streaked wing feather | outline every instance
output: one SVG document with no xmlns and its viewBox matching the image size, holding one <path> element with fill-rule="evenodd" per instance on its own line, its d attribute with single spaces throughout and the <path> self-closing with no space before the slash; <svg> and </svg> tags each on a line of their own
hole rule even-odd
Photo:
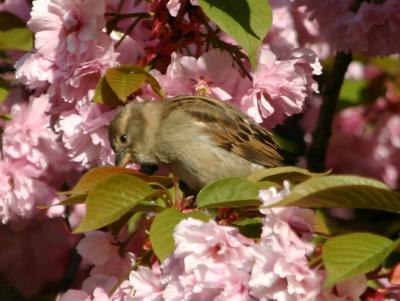
<svg viewBox="0 0 400 301">
<path fill-rule="evenodd" d="M 221 147 L 234 153 L 251 162 L 267 167 L 274 167 L 283 165 L 283 157 L 279 146 L 272 138 L 272 134 L 260 126 L 240 111 L 221 101 L 210 98 L 197 96 L 183 96 L 167 100 L 167 109 L 164 114 L 168 114 L 172 111 L 178 108 L 201 122 L 214 125 L 206 127 L 207 133 L 214 142 Z"/>
</svg>

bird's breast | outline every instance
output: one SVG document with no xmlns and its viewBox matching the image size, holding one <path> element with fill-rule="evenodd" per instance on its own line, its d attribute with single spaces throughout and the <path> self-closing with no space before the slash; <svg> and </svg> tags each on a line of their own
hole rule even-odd
<svg viewBox="0 0 400 301">
<path fill-rule="evenodd" d="M 177 150 L 177 158 L 170 165 L 172 172 L 181 179 L 193 189 L 196 190 L 200 189 L 208 183 L 220 178 L 230 176 L 247 176 L 253 171 L 262 167 L 246 160 L 235 154 L 220 147 L 213 142 L 206 136 L 201 135 L 194 138 L 189 142 L 184 145 L 181 145 L 179 150 Z"/>
</svg>

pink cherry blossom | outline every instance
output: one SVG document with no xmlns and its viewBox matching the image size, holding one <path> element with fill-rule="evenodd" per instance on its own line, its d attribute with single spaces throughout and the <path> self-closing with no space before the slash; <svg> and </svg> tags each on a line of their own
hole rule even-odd
<svg viewBox="0 0 400 301">
<path fill-rule="evenodd" d="M 320 59 L 324 59 L 331 55 L 331 51 L 330 47 L 320 36 L 318 24 L 315 20 L 309 20 L 309 16 L 304 7 L 297 7 L 292 5 L 290 0 L 269 0 L 272 10 L 272 16 L 273 18 L 271 30 L 269 31 L 265 41 L 278 56 L 288 56 L 293 49 L 303 47 L 314 51 Z"/>
<path fill-rule="evenodd" d="M 172 53 L 171 63 L 168 67 L 165 76 L 158 72 L 154 71 L 153 75 L 157 78 L 161 85 L 168 95 L 173 96 L 188 94 L 193 95 L 212 96 L 224 100 L 231 100 L 235 98 L 241 97 L 250 86 L 248 79 L 242 78 L 236 68 L 233 67 L 233 60 L 229 54 L 220 50 L 213 49 L 196 58 L 191 56 L 183 56 L 176 53 Z"/>
<path fill-rule="evenodd" d="M 125 19 L 118 22 L 118 27 L 115 33 L 128 33 L 127 37 L 129 37 L 135 41 L 140 44 L 140 48 L 144 48 L 148 46 L 154 46 L 156 42 L 148 25 L 148 19 L 144 19 L 138 22 L 134 28 L 129 28 L 132 23 L 132 19 Z M 124 1 L 122 2 L 118 0 L 105 0 L 106 4 L 105 13 L 108 14 L 130 14 L 147 12 L 151 11 L 152 7 L 152 3 L 148 1 Z M 133 56 L 137 49 L 131 49 Z M 119 46 L 115 51 L 120 52 Z"/>
<path fill-rule="evenodd" d="M 290 194 L 290 181 L 284 180 L 282 188 L 278 190 L 275 186 L 268 189 L 264 189 L 260 190 L 258 198 L 262 201 L 263 204 L 260 209 L 260 212 L 268 216 L 272 212 L 278 217 L 280 221 L 286 222 L 288 224 L 297 231 L 306 232 L 312 233 L 315 220 L 314 212 L 311 210 L 293 207 L 294 208 L 272 208 L 270 209 L 266 207 L 274 204 L 278 202 L 288 195 Z M 269 231 L 265 226 L 263 231 Z"/>
<path fill-rule="evenodd" d="M 61 1 L 45 0 L 34 1 L 30 19 L 28 25 L 35 34 L 35 47 L 39 52 L 47 54 L 47 57 L 53 61 L 59 59 L 67 62 L 73 60 L 81 62 L 81 58 L 93 50 L 90 48 L 96 45 L 96 40 L 104 39 L 106 35 L 101 30 L 104 25 L 104 1 L 87 0 L 78 2 L 71 0 Z"/>
<path fill-rule="evenodd" d="M 116 113 L 115 110 L 111 110 L 106 106 L 88 103 L 89 102 L 80 102 L 75 109 L 61 113 L 56 129 L 62 133 L 62 140 L 72 161 L 80 164 L 83 168 L 87 168 L 91 166 L 110 164 L 114 164 L 114 155 L 109 144 L 108 135 L 108 126 Z"/>
<path fill-rule="evenodd" d="M 39 52 L 31 52 L 33 53 L 28 53 L 23 56 L 17 61 L 15 65 L 16 69 L 16 78 L 24 84 L 31 89 L 35 89 L 44 91 L 48 86 L 48 84 L 54 82 L 54 75 L 55 77 L 54 67 L 53 63 L 43 54 Z"/>
<path fill-rule="evenodd" d="M 318 92 L 317 83 L 313 80 L 312 75 L 321 73 L 321 66 L 316 56 L 312 51 L 304 49 L 296 49 L 291 52 L 291 56 L 285 59 L 279 59 L 266 45 L 260 49 L 257 68 L 254 73 L 253 78 L 253 86 L 241 101 L 240 105 L 241 109 L 259 123 L 264 122 L 265 126 L 271 128 L 284 120 L 288 116 L 298 113 L 302 111 L 305 99 L 314 92 Z"/>
<path fill-rule="evenodd" d="M 11 162 L 7 160 L 0 160 L 0 173 L 2 176 L 0 179 L 0 219 L 1 223 L 5 224 L 12 220 L 16 220 L 20 218 L 31 218 L 37 210 L 36 206 L 57 203 L 56 190 L 38 178 L 42 175 L 35 167 L 21 160 Z"/>
<path fill-rule="evenodd" d="M 132 287 L 133 291 L 126 301 L 160 301 L 165 300 L 162 298 L 163 290 L 160 281 L 161 271 L 159 265 L 155 263 L 151 268 L 144 266 L 139 266 L 137 270 L 131 272 L 129 278 L 129 282 Z"/>
<path fill-rule="evenodd" d="M 146 54 L 143 45 L 137 40 L 136 40 L 130 36 L 127 36 L 118 47 L 115 51 L 119 54 L 117 59 L 119 64 L 138 64 L 141 59 L 145 58 Z M 122 34 L 114 32 L 110 36 L 116 41 L 120 41 L 118 40 L 122 38 Z"/>
<path fill-rule="evenodd" d="M 118 246 L 114 244 L 115 242 L 112 236 L 108 233 L 100 231 L 93 231 L 87 233 L 84 239 L 81 240 L 77 246 L 77 250 L 80 255 L 91 263 L 95 265 L 100 265 L 105 263 L 109 260 L 114 256 L 119 257 L 119 250 Z"/>
<path fill-rule="evenodd" d="M 146 47 L 155 45 L 156 41 L 151 34 L 151 29 L 144 25 L 146 19 L 138 22 L 133 29 L 131 28 L 132 20 L 130 19 L 127 19 L 118 21 L 118 27 L 109 34 L 115 43 L 115 51 L 118 55 L 117 59 L 119 64 L 139 64 L 146 60 Z M 124 1 L 122 2 L 118 0 L 106 0 L 106 14 L 131 14 L 147 12 L 151 10 L 151 3 L 147 1 Z M 122 42 L 118 46 L 117 43 L 123 38 Z"/>
<path fill-rule="evenodd" d="M 163 264 L 161 268 L 162 272 L 161 283 L 164 287 L 163 298 L 170 301 L 186 300 L 253 300 L 248 293 L 248 284 L 253 257 L 249 247 L 253 242 L 239 234 L 237 228 L 219 226 L 213 221 L 206 223 L 190 218 L 179 223 L 175 231 L 176 250 Z"/>
<path fill-rule="evenodd" d="M 166 6 L 168 10 L 171 15 L 171 16 L 176 17 L 178 14 L 179 10 L 181 6 L 181 1 L 179 0 L 169 0 L 166 5 Z M 196 6 L 200 4 L 198 4 L 198 0 L 190 0 L 191 5 L 192 5 Z"/>
<path fill-rule="evenodd" d="M 181 272 L 178 276 L 174 273 L 166 275 L 161 281 L 166 286 L 163 293 L 163 300 L 169 301 L 190 300 L 213 300 L 217 301 L 228 300 L 254 300 L 249 294 L 249 289 L 248 284 L 250 275 L 248 271 L 238 269 L 232 265 L 220 263 L 208 264 L 210 265 L 200 264 L 195 269 L 188 273 Z M 180 262 L 173 260 L 167 262 L 167 265 L 174 266 Z"/>
<path fill-rule="evenodd" d="M 105 40 L 102 46 L 93 47 L 90 57 L 89 57 L 78 64 L 67 66 L 58 72 L 57 72 L 53 83 L 48 90 L 50 95 L 55 96 L 61 95 L 61 98 L 68 102 L 73 102 L 77 100 L 80 100 L 85 97 L 90 90 L 95 88 L 98 81 L 108 68 L 115 67 L 117 64 L 118 53 L 114 52 L 114 47 L 111 40 Z"/>
<path fill-rule="evenodd" d="M 91 298 L 89 294 L 83 291 L 74 289 L 70 289 L 64 294 L 60 297 L 60 301 L 91 301 Z"/>
<path fill-rule="evenodd" d="M 313 246 L 308 242 L 301 239 L 291 228 L 287 222 L 280 220 L 273 210 L 267 215 L 264 225 L 262 237 L 260 243 L 252 247 L 256 259 L 252 271 L 250 282 L 250 293 L 261 300 L 283 300 L 287 301 L 302 300 L 315 300 L 320 293 L 320 288 L 323 279 L 319 272 L 308 267 L 307 257 L 313 250 Z"/>
<path fill-rule="evenodd" d="M 38 98 L 31 98 L 28 104 L 24 103 L 19 103 L 12 106 L 10 114 L 12 120 L 6 124 L 3 135 L 3 155 L 13 160 L 25 160 L 27 164 L 34 166 L 38 171 L 43 173 L 42 178 L 54 181 L 57 175 L 63 174 L 71 169 L 70 165 L 66 164 L 67 160 L 66 151 L 59 142 L 59 136 L 50 127 L 50 117 L 48 114 L 50 107 L 49 99 L 45 94 Z M 65 177 L 64 179 L 59 181 L 65 181 Z"/>
<path fill-rule="evenodd" d="M 348 280 L 338 283 L 332 288 L 324 289 L 322 294 L 323 298 L 322 301 L 354 301 L 359 300 L 360 296 L 363 294 L 367 287 L 367 280 L 365 275 L 359 275 Z"/>
<path fill-rule="evenodd" d="M 132 253 L 128 253 L 123 256 L 120 255 L 119 248 L 116 241 L 109 232 L 94 231 L 87 233 L 77 246 L 78 253 L 83 257 L 83 259 L 89 263 L 94 264 L 90 274 L 94 275 L 113 276 L 118 277 L 123 275 L 130 267 L 134 260 Z"/>
<path fill-rule="evenodd" d="M 377 178 L 382 180 L 392 187 L 395 188 L 400 186 L 400 159 L 399 161 L 400 147 L 399 137 L 400 129 L 400 118 L 398 114 L 398 104 L 396 99 L 391 100 L 390 96 L 388 91 L 387 98 L 380 98 L 373 104 L 369 106 L 360 106 L 349 108 L 339 113 L 334 120 L 333 129 L 333 133 L 328 150 L 327 157 L 327 166 L 331 168 L 337 173 L 352 173 Z M 340 148 L 340 152 L 336 151 Z"/>
<path fill-rule="evenodd" d="M 255 258 L 255 263 L 252 270 L 250 282 L 250 293 L 261 301 L 276 300 L 292 301 L 299 300 L 316 300 L 320 293 L 320 289 L 323 279 L 321 272 L 308 268 L 307 256 L 313 252 L 314 246 L 306 239 L 310 236 L 303 236 L 302 233 L 310 233 L 314 224 L 314 215 L 311 209 L 289 208 L 275 208 L 271 209 L 261 209 L 261 212 L 265 214 L 265 218 L 260 242 L 252 247 Z M 267 190 L 261 190 L 259 197 L 266 206 L 277 202 L 290 193 L 288 182 L 285 182 L 283 190 L 277 191 L 274 187 Z"/>
<path fill-rule="evenodd" d="M 278 202 L 290 193 L 290 182 L 286 180 L 283 183 L 283 188 L 279 190 L 274 187 L 267 189 L 260 190 L 258 198 L 263 202 L 263 206 L 268 206 Z M 260 212 L 261 212 L 265 214 L 267 213 L 261 207 Z"/>
<path fill-rule="evenodd" d="M 71 229 L 75 229 L 81 222 L 86 213 L 86 204 L 75 204 L 71 209 L 68 215 L 68 222 L 71 228 Z M 52 217 L 52 210 L 53 208 L 62 207 L 60 206 L 52 206 L 54 207 L 48 209 L 50 217 Z"/>
<path fill-rule="evenodd" d="M 84 300 L 101 301 L 105 300 L 116 301 L 121 301 L 126 300 L 127 295 L 131 292 L 132 288 L 131 284 L 126 280 L 118 283 L 131 268 L 134 262 L 134 258 L 133 254 L 128 252 L 122 256 L 120 254 L 120 249 L 117 242 L 110 233 L 99 231 L 87 232 L 84 238 L 78 243 L 77 248 L 78 252 L 82 257 L 85 263 L 93 264 L 94 265 L 90 272 L 90 276 L 83 282 L 81 290 L 68 290 L 61 298 L 61 300 L 68 301 L 74 299 L 78 301 Z M 112 297 L 108 297 L 108 294 L 113 291 Z M 117 284 L 119 285 L 115 288 Z"/>
<path fill-rule="evenodd" d="M 95 274 L 97 275 L 92 275 L 83 282 L 82 286 L 82 290 L 90 293 L 93 297 L 92 301 L 124 301 L 128 292 L 125 288 L 126 285 L 128 285 L 127 281 L 123 281 L 120 286 L 115 289 L 111 296 L 109 296 L 115 287 L 118 283 L 120 277 L 100 275 L 101 274 Z"/>
<path fill-rule="evenodd" d="M 66 151 L 59 141 L 59 136 L 50 127 L 50 118 L 47 114 L 50 106 L 47 95 L 43 95 L 38 98 L 33 98 L 27 103 L 18 100 L 11 108 L 11 121 L 6 123 L 2 137 L 3 143 L 3 154 L 4 160 L 0 162 L 4 183 L 1 189 L 0 207 L 2 223 L 6 223 L 18 217 L 29 218 L 37 212 L 36 206 L 56 203 L 58 199 L 55 194 L 56 190 L 60 188 L 62 184 L 69 181 L 65 177 L 65 172 L 70 172 L 72 167 L 69 163 Z M 51 214 L 54 215 L 54 209 Z"/>
<path fill-rule="evenodd" d="M 370 1 L 365 1 L 361 2 L 359 8 L 355 7 L 354 1 L 349 0 L 339 1 L 330 0 L 326 1 L 304 0 L 293 0 L 296 6 L 304 7 L 309 14 L 309 18 L 316 21 L 318 23 L 321 36 L 327 40 L 332 47 L 338 50 L 360 52 L 366 55 L 376 56 L 377 55 L 383 56 L 398 53 L 400 46 L 399 40 L 393 38 L 399 30 L 400 18 L 400 3 L 396 0 L 389 0 L 380 2 Z"/>
<path fill-rule="evenodd" d="M 35 42 L 36 52 L 24 57 L 18 64 L 17 77 L 31 88 L 42 87 L 47 83 L 51 84 L 49 92 L 52 96 L 59 95 L 68 102 L 72 102 L 84 97 L 88 89 L 93 89 L 98 80 L 107 68 L 115 66 L 118 54 L 114 52 L 113 41 L 102 29 L 105 23 L 104 18 L 104 1 L 87 0 L 78 2 L 71 0 L 63 1 L 39 0 L 34 2 L 30 20 L 27 24 L 35 34 Z M 32 67 L 36 65 L 36 71 L 32 71 Z"/>
<path fill-rule="evenodd" d="M 349 173 L 362 174 L 368 176 L 380 176 L 381 167 L 371 160 L 373 157 L 374 142 L 364 138 L 363 136 L 364 120 L 364 115 L 366 108 L 360 106 L 347 109 L 338 114 L 335 119 L 333 126 L 333 134 L 330 141 L 327 156 L 327 165 L 336 173 L 346 172 Z M 341 149 L 341 153 L 337 153 L 336 149 Z M 356 160 L 356 157 L 362 158 L 362 160 Z"/>
<path fill-rule="evenodd" d="M 108 292 L 110 292 L 117 283 L 118 279 L 114 277 L 109 277 L 100 275 L 96 275 L 88 278 L 84 281 L 82 290 L 71 289 L 66 292 L 60 297 L 60 301 L 121 301 L 125 300 L 125 295 L 121 296 L 118 290 L 109 298 Z"/>
<path fill-rule="evenodd" d="M 179 0 L 169 0 L 166 5 L 166 6 L 168 10 L 171 15 L 171 16 L 176 17 L 178 14 L 179 10 L 181 6 L 181 1 Z"/>
<path fill-rule="evenodd" d="M 174 252 L 175 256 L 184 258 L 185 269 L 187 272 L 194 268 L 201 263 L 206 264 L 211 263 L 228 262 L 235 265 L 239 268 L 243 268 L 249 265 L 252 260 L 248 253 L 248 248 L 253 242 L 239 234 L 238 228 L 219 226 L 213 221 L 207 223 L 194 219 L 190 218 L 179 223 L 175 228 L 174 237 L 177 246 Z"/>
</svg>

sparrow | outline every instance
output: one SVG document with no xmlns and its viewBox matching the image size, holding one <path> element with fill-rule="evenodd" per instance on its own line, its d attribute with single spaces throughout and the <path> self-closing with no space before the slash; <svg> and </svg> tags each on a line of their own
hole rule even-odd
<svg viewBox="0 0 400 301">
<path fill-rule="evenodd" d="M 259 169 L 284 165 L 284 157 L 283 152 L 271 133 L 259 125 L 239 110 L 232 106 L 219 100 L 200 96 L 181 96 L 173 98 L 168 98 L 161 101 L 136 101 L 126 105 L 114 118 L 109 127 L 109 139 L 116 156 L 116 165 L 124 166 L 131 162 L 140 164 L 151 173 L 156 166 L 165 165 L 194 191 L 198 191 L 208 183 L 217 179 L 228 176 L 246 176 Z"/>
</svg>

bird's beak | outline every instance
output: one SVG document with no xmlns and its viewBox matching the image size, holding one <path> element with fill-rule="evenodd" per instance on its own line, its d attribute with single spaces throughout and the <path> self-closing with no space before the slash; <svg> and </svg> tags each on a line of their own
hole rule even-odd
<svg viewBox="0 0 400 301">
<path fill-rule="evenodd" d="M 115 166 L 119 166 L 124 167 L 130 162 L 131 162 L 132 157 L 129 153 L 119 152 L 117 154 L 116 152 L 115 165 Z"/>
</svg>

